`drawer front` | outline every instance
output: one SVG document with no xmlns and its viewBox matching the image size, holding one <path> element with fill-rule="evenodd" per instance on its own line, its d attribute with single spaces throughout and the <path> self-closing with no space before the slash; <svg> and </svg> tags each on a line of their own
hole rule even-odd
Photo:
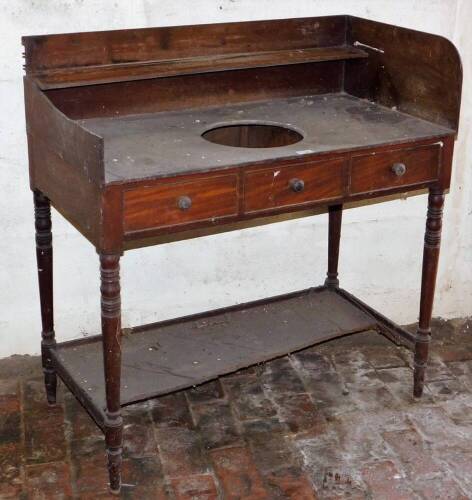
<svg viewBox="0 0 472 500">
<path fill-rule="evenodd" d="M 244 176 L 244 211 L 248 213 L 273 209 L 283 207 L 288 207 L 341 197 L 343 193 L 343 173 L 344 159 L 335 159 L 294 166 L 264 169 L 248 172 Z"/>
<path fill-rule="evenodd" d="M 172 183 L 165 183 L 128 190 L 124 194 L 124 226 L 125 232 L 185 224 L 202 221 L 211 220 L 238 214 L 237 175 L 232 174 Z"/>
<path fill-rule="evenodd" d="M 350 193 L 356 194 L 397 188 L 403 186 L 410 186 L 436 180 L 438 176 L 440 163 L 440 153 L 441 149 L 439 145 L 433 145 L 407 150 L 390 151 L 390 152 L 357 156 L 352 157 L 351 180 Z"/>
</svg>

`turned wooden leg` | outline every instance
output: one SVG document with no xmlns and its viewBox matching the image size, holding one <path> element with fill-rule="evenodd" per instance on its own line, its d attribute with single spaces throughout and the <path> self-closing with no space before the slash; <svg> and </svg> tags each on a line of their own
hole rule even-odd
<svg viewBox="0 0 472 500">
<path fill-rule="evenodd" d="M 342 218 L 342 213 L 343 205 L 335 205 L 329 207 L 329 230 L 328 253 L 328 266 L 327 277 L 324 284 L 329 287 L 336 288 L 339 286 L 338 273 L 338 269 L 339 251 L 341 230 Z"/>
<path fill-rule="evenodd" d="M 100 256 L 101 292 L 101 310 L 102 332 L 106 394 L 106 412 L 104 424 L 110 485 L 111 492 L 116 494 L 120 492 L 121 480 L 122 438 L 122 423 L 120 399 L 121 355 L 121 307 L 120 300 L 119 255 L 102 255 Z"/>
<path fill-rule="evenodd" d="M 56 346 L 53 315 L 53 261 L 50 202 L 40 191 L 34 191 L 34 204 L 36 239 L 36 250 L 41 312 L 42 328 L 42 340 L 41 344 L 42 362 L 47 398 L 49 404 L 54 405 L 56 401 L 57 377 L 56 373 L 53 367 L 50 353 Z"/>
<path fill-rule="evenodd" d="M 416 340 L 414 360 L 414 397 L 421 397 L 423 391 L 426 367 L 427 363 L 431 333 L 430 325 L 432 314 L 436 279 L 440 248 L 442 221 L 442 216 L 444 201 L 444 191 L 436 189 L 430 189 L 428 201 L 428 210 L 424 246 L 422 276 L 419 323 Z"/>
</svg>

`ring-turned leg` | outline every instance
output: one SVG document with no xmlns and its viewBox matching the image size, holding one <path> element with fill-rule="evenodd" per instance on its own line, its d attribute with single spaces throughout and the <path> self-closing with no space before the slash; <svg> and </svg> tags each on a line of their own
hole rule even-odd
<svg viewBox="0 0 472 500">
<path fill-rule="evenodd" d="M 57 376 L 53 367 L 50 353 L 56 346 L 54 327 L 53 308 L 53 259 L 50 202 L 48 198 L 38 191 L 34 191 L 34 206 L 36 238 L 36 251 L 41 313 L 42 327 L 42 340 L 41 344 L 42 362 L 47 397 L 48 403 L 52 405 L 56 403 Z"/>
<path fill-rule="evenodd" d="M 329 207 L 329 230 L 328 253 L 328 266 L 327 277 L 324 284 L 329 287 L 336 288 L 339 286 L 338 273 L 338 267 L 339 253 L 343 205 L 334 205 Z"/>
<path fill-rule="evenodd" d="M 431 320 L 440 248 L 442 223 L 442 217 L 444 201 L 444 191 L 437 189 L 430 189 L 428 201 L 428 210 L 424 246 L 422 276 L 419 323 L 415 345 L 414 366 L 414 397 L 421 397 L 423 391 L 425 376 L 425 372 L 427 363 L 431 333 L 430 324 Z"/>
<path fill-rule="evenodd" d="M 107 405 L 104 426 L 107 451 L 108 466 L 111 492 L 116 494 L 120 491 L 121 481 L 122 437 L 122 423 L 120 399 L 121 365 L 121 307 L 120 298 L 119 255 L 110 255 L 100 254 L 101 294 L 101 312 L 106 398 Z"/>
</svg>

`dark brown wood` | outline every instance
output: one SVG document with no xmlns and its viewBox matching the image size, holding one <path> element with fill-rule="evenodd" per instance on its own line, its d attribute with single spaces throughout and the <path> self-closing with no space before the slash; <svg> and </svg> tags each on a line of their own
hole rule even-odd
<svg viewBox="0 0 472 500">
<path fill-rule="evenodd" d="M 54 405 L 56 401 L 57 375 L 52 362 L 51 351 L 56 348 L 54 325 L 53 296 L 53 257 L 51 223 L 50 202 L 48 198 L 38 191 L 34 191 L 35 228 L 36 230 L 36 251 L 38 275 L 41 311 L 42 329 L 41 335 L 42 337 L 41 345 L 42 361 L 47 399 L 49 404 Z"/>
<path fill-rule="evenodd" d="M 344 162 L 342 158 L 323 162 L 311 162 L 295 166 L 288 166 L 284 168 L 268 168 L 250 171 L 244 175 L 244 212 L 251 213 L 295 205 L 299 206 L 321 200 L 328 200 L 343 197 L 343 176 Z M 289 183 L 296 178 L 303 182 L 303 190 L 296 192 Z"/>
<path fill-rule="evenodd" d="M 83 177 L 90 183 L 95 182 L 100 185 L 103 181 L 103 139 L 87 130 L 75 121 L 69 119 L 57 109 L 47 97 L 37 86 L 33 80 L 25 77 L 24 81 L 25 101 L 25 110 L 27 118 L 27 131 L 29 135 L 44 143 L 66 163 L 71 165 L 71 169 L 78 170 Z"/>
<path fill-rule="evenodd" d="M 330 288 L 339 288 L 338 270 L 338 266 L 340 242 L 343 205 L 331 205 L 329 208 L 329 227 L 328 250 L 328 266 L 327 277 L 325 281 L 325 285 Z"/>
<path fill-rule="evenodd" d="M 107 31 L 23 37 L 22 41 L 25 48 L 26 70 L 28 74 L 46 74 L 76 68 L 78 73 L 82 68 L 118 66 L 128 64 L 128 79 L 132 74 L 140 78 L 139 63 L 146 65 L 158 61 L 181 60 L 198 57 L 218 57 L 235 54 L 269 52 L 325 47 L 342 46 L 345 42 L 346 16 L 332 16 L 330 17 L 306 18 L 248 22 L 244 23 L 230 23 Z"/>
<path fill-rule="evenodd" d="M 339 61 L 313 63 L 290 66 L 290 71 L 281 66 L 182 76 L 75 87 L 47 91 L 46 94 L 59 110 L 72 119 L 80 119 L 98 117 L 113 117 L 136 114 L 209 107 L 210 106 L 225 106 L 231 103 L 243 103 L 295 96 L 302 96 L 342 91 L 344 62 Z"/>
<path fill-rule="evenodd" d="M 72 86 L 114 82 L 131 81 L 138 79 L 162 78 L 173 76 L 198 74 L 251 68 L 270 67 L 331 61 L 355 59 L 367 57 L 366 52 L 354 47 L 338 46 L 336 47 L 321 47 L 285 50 L 216 55 L 212 56 L 200 56 L 170 60 L 148 61 L 144 64 L 135 62 L 53 70 L 42 74 L 35 74 L 38 85 L 43 89 L 49 89 L 66 88 Z"/>
<path fill-rule="evenodd" d="M 460 57 L 454 45 L 443 37 L 355 17 L 348 17 L 347 40 L 349 44 L 367 50 L 369 57 L 359 62 L 355 61 L 346 63 L 345 90 L 350 94 L 371 100 L 388 107 L 394 107 L 408 114 L 458 130 L 462 80 L 462 70 Z"/>
<path fill-rule="evenodd" d="M 238 176 L 234 174 L 226 175 L 211 176 L 193 181 L 189 180 L 180 182 L 157 184 L 153 187 L 146 187 L 131 189 L 124 192 L 124 228 L 126 232 L 145 229 L 153 227 L 162 227 L 222 218 L 238 214 Z M 190 202 L 188 208 L 182 207 L 178 202 L 187 197 Z"/>
<path fill-rule="evenodd" d="M 108 465 L 110 481 L 110 488 L 113 493 L 119 493 L 121 485 L 122 436 L 123 422 L 121 415 L 121 398 L 120 394 L 121 384 L 121 353 L 122 347 L 120 286 L 119 269 L 119 255 L 112 255 L 100 254 L 101 296 L 101 310 L 103 353 L 103 360 L 106 400 L 106 409 L 104 419 L 104 426 L 107 449 Z"/>
<path fill-rule="evenodd" d="M 354 156 L 352 160 L 351 185 L 350 191 L 354 194 L 375 191 L 386 190 L 396 186 L 410 186 L 427 182 L 432 182 L 438 180 L 441 154 L 441 149 L 444 144 L 440 141 L 431 146 L 377 154 Z M 403 170 L 397 173 L 394 168 L 396 165 L 403 166 Z"/>
<path fill-rule="evenodd" d="M 443 208 L 445 196 L 443 190 L 432 188 L 429 195 L 424 248 L 419 322 L 415 347 L 414 366 L 414 395 L 419 398 L 423 393 L 425 374 L 427 364 L 431 331 L 430 325 L 433 307 L 435 286 L 439 259 L 441 237 Z"/>
<path fill-rule="evenodd" d="M 415 348 L 414 394 L 421 395 L 428 352 L 444 193 L 450 187 L 454 141 L 458 126 L 462 77 L 461 61 L 453 45 L 441 37 L 348 16 L 49 35 L 24 38 L 26 65 L 25 102 L 31 187 L 35 194 L 38 265 L 43 329 L 42 349 L 48 400 L 54 402 L 57 373 L 106 434 L 111 491 L 120 491 L 122 432 L 121 406 L 203 382 L 222 374 L 336 337 L 371 328 L 400 344 Z M 122 338 L 119 272 L 119 258 L 126 249 L 217 233 L 320 213 L 329 211 L 328 273 L 322 288 L 134 329 L 133 334 Z M 430 192 L 424 255 L 419 330 L 415 337 L 338 286 L 338 267 L 342 212 L 346 208 L 414 194 L 428 188 Z M 50 204 L 80 231 L 97 249 L 101 261 L 102 336 L 55 346 L 52 307 L 52 253 L 50 223 Z M 121 383 L 122 350 L 124 387 Z"/>
</svg>

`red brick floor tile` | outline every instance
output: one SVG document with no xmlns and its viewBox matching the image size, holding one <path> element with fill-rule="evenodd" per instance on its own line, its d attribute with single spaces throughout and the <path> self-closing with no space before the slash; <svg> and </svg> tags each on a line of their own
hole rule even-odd
<svg viewBox="0 0 472 500">
<path fill-rule="evenodd" d="M 57 393 L 58 399 L 58 403 L 55 407 L 50 407 L 47 402 L 44 381 L 42 377 L 37 379 L 27 380 L 23 385 L 23 402 L 24 410 L 30 412 L 43 412 L 49 408 L 54 409 L 60 407 L 63 391 L 62 383 L 58 383 L 58 388 Z"/>
<path fill-rule="evenodd" d="M 453 328 L 434 340 L 432 362 L 424 397 L 417 400 L 412 397 L 411 353 L 394 347 L 378 334 L 368 333 L 339 339 L 260 366 L 245 370 L 191 390 L 126 407 L 123 411 L 125 427 L 122 499 L 226 498 L 271 499 L 283 498 L 337 500 L 425 498 L 472 498 L 472 356 L 472 335 L 463 335 L 459 341 Z M 49 408 L 46 402 L 43 380 L 36 369 L 27 380 L 26 374 L 12 381 L 0 361 L 0 498 L 58 498 L 71 496 L 83 500 L 116 498 L 109 494 L 104 437 L 88 415 L 69 393 L 61 394 L 57 407 Z"/>
<path fill-rule="evenodd" d="M 403 367 L 407 366 L 411 356 L 410 352 L 393 347 L 377 346 L 368 346 L 361 349 L 365 360 L 374 368 L 378 370 L 381 369 Z"/>
<path fill-rule="evenodd" d="M 401 367 L 393 368 L 378 370 L 377 373 L 378 378 L 382 381 L 387 389 L 394 397 L 400 406 L 400 408 L 404 405 L 421 405 L 434 403 L 434 399 L 430 391 L 426 385 L 423 395 L 421 399 L 418 399 L 413 396 L 413 371 L 411 368 Z"/>
<path fill-rule="evenodd" d="M 251 442 L 250 445 L 254 459 L 262 473 L 264 474 L 284 468 L 293 464 L 298 466 L 301 461 L 299 456 L 298 458 L 291 449 L 287 438 L 277 439 L 273 439 L 267 438 L 265 441 Z"/>
<path fill-rule="evenodd" d="M 428 364 L 425 377 L 426 383 L 429 383 L 443 380 L 447 380 L 455 378 L 454 375 L 447 364 L 436 354 L 432 353 L 429 357 Z"/>
<path fill-rule="evenodd" d="M 360 373 L 368 372 L 373 370 L 373 366 L 368 361 L 364 353 L 360 349 L 350 350 L 335 353 L 333 356 L 333 361 L 336 368 L 337 372 L 344 376 L 342 378 L 349 380 L 354 375 Z M 377 348 L 380 350 L 383 348 L 379 347 Z"/>
<path fill-rule="evenodd" d="M 21 466 L 22 460 L 22 450 L 19 444 L 15 443 L 9 443 L 5 444 L 0 444 L 0 499 L 20 498 L 20 494 L 22 490 L 23 482 Z"/>
<path fill-rule="evenodd" d="M 81 500 L 117 500 L 117 498 L 124 498 L 123 491 L 122 491 L 120 496 L 119 496 L 112 494 L 108 491 L 87 491 L 85 492 L 81 492 L 78 497 Z"/>
<path fill-rule="evenodd" d="M 400 473 L 395 465 L 392 461 L 378 461 L 364 466 L 362 470 L 362 478 L 369 488 L 372 498 L 386 500 L 410 500 L 414 499 L 413 493 L 406 482 L 402 473 Z"/>
<path fill-rule="evenodd" d="M 266 420 L 246 422 L 244 426 L 245 439 L 249 443 L 251 451 L 258 468 L 263 474 L 272 471 L 300 464 L 302 459 L 295 453 L 295 446 L 289 438 L 286 426 L 282 423 L 275 419 L 268 419 Z"/>
<path fill-rule="evenodd" d="M 434 477 L 441 473 L 441 466 L 433 459 L 430 447 L 424 441 L 418 432 L 414 429 L 410 429 L 383 433 L 383 437 L 401 460 L 404 468 L 408 473 L 412 479 L 427 478 Z"/>
<path fill-rule="evenodd" d="M 431 341 L 434 347 L 436 345 L 452 344 L 450 343 L 457 344 L 457 340 L 454 338 L 458 332 L 461 325 L 453 326 L 452 322 L 446 321 L 441 318 L 433 318 L 431 322 L 432 334 Z M 417 328 L 417 324 L 413 324 L 407 328 L 413 333 L 415 333 Z"/>
<path fill-rule="evenodd" d="M 452 362 L 448 364 L 449 368 L 454 375 L 464 386 L 468 391 L 472 393 L 472 359 L 467 361 L 462 361 Z"/>
<path fill-rule="evenodd" d="M 441 456 L 441 461 L 446 464 L 449 470 L 452 474 L 454 478 L 465 492 L 470 495 L 472 495 L 472 462 L 470 453 L 466 453 L 460 448 L 454 448 L 452 447 L 446 451 L 442 451 Z"/>
<path fill-rule="evenodd" d="M 64 401 L 65 411 L 66 432 L 68 435 L 70 440 L 76 440 L 89 439 L 94 436 L 95 437 L 100 438 L 104 435 L 101 430 L 87 412 L 71 393 L 65 395 Z"/>
<path fill-rule="evenodd" d="M 324 500 L 339 500 L 348 498 L 351 500 L 364 500 L 369 497 L 366 490 L 366 487 L 358 477 L 359 473 L 357 470 L 348 468 L 342 468 L 326 467 L 324 471 L 322 488 L 318 492 L 319 497 Z"/>
<path fill-rule="evenodd" d="M 358 410 L 355 402 L 350 396 L 350 394 L 340 374 L 334 371 L 329 371 L 321 374 L 316 373 L 315 379 L 308 376 L 305 380 L 309 394 L 311 395 L 316 407 L 322 409 L 324 414 L 328 417 L 330 417 Z"/>
<path fill-rule="evenodd" d="M 122 469 L 123 482 L 122 486 L 121 497 L 127 499 L 143 499 L 166 500 L 169 498 L 167 488 L 164 481 L 160 459 L 156 456 L 136 459 L 124 459 Z"/>
<path fill-rule="evenodd" d="M 454 422 L 457 424 L 468 425 L 472 424 L 472 393 L 470 394 L 463 394 L 453 399 L 440 402 L 441 408 L 443 408 Z"/>
<path fill-rule="evenodd" d="M 157 455 L 157 447 L 153 428 L 150 424 L 145 422 L 141 423 L 135 422 L 128 423 L 127 419 L 124 417 L 123 440 L 123 452 L 125 457 L 138 458 L 142 458 Z"/>
<path fill-rule="evenodd" d="M 294 368 L 288 357 L 280 358 L 266 364 L 264 372 L 261 377 L 262 383 L 270 390 L 279 393 L 305 393 L 306 390 L 300 377 Z"/>
<path fill-rule="evenodd" d="M 324 492 L 327 474 L 331 471 L 339 472 L 343 470 L 343 476 L 349 475 L 350 477 L 355 475 L 348 457 L 340 448 L 339 443 L 339 437 L 334 426 L 330 426 L 326 433 L 306 439 L 300 439 L 295 442 L 300 454 L 303 458 L 303 467 L 318 493 Z"/>
<path fill-rule="evenodd" d="M 286 394 L 284 395 L 276 395 L 274 399 L 278 412 L 279 417 L 283 423 L 285 422 L 290 432 L 296 434 L 307 436 L 314 436 L 324 432 L 326 430 L 327 422 L 325 416 L 316 406 L 308 394 Z"/>
<path fill-rule="evenodd" d="M 354 370 L 346 381 L 346 390 L 349 391 L 349 397 L 357 409 L 366 412 L 380 411 L 387 408 L 392 408 L 396 406 L 397 402 L 392 394 L 379 376 L 378 372 L 374 370 L 362 370 L 356 371 Z"/>
<path fill-rule="evenodd" d="M 382 429 L 390 426 L 394 427 L 398 424 L 390 421 L 391 415 L 384 411 L 381 418 L 377 419 L 375 414 L 360 412 L 356 412 L 340 416 L 331 422 L 331 428 L 335 429 L 338 438 L 337 445 L 337 449 L 345 456 L 355 463 L 361 463 L 381 458 L 385 459 L 394 458 L 394 454 L 390 450 L 381 435 Z M 385 419 L 382 423 L 382 418 Z"/>
<path fill-rule="evenodd" d="M 426 385 L 428 389 L 431 393 L 433 397 L 436 402 L 453 399 L 459 395 L 468 392 L 462 383 L 457 379 L 451 379 L 449 380 L 444 380 L 429 382 Z"/>
<path fill-rule="evenodd" d="M 11 396 L 18 395 L 19 393 L 19 384 L 16 378 L 12 377 L 11 378 L 5 379 L 0 379 L 0 396 Z"/>
<path fill-rule="evenodd" d="M 464 344 L 466 345 L 456 344 L 451 345 L 449 344 L 446 344 L 438 346 L 433 345 L 432 348 L 433 353 L 437 355 L 442 361 L 446 363 L 458 361 L 466 361 L 472 359 L 472 344 Z"/>
<path fill-rule="evenodd" d="M 20 411 L 20 400 L 18 394 L 9 394 L 1 395 L 0 393 L 0 415 L 18 412 Z"/>
<path fill-rule="evenodd" d="M 54 462 L 46 464 L 32 465 L 26 467 L 26 489 L 28 494 L 28 498 L 36 500 L 63 500 L 72 498 L 71 480 L 68 463 L 63 462 Z"/>
<path fill-rule="evenodd" d="M 24 412 L 25 438 L 25 457 L 28 464 L 37 463 L 43 463 L 61 461 L 65 459 L 67 446 L 66 445 L 64 421 L 64 415 L 61 407 L 58 405 L 39 410 L 29 411 Z"/>
<path fill-rule="evenodd" d="M 228 379 L 223 381 L 224 388 L 230 399 L 238 420 L 243 421 L 254 419 L 268 418 L 276 415 L 276 410 L 271 402 L 267 397 L 259 380 L 251 376 L 245 377 L 240 376 Z"/>
<path fill-rule="evenodd" d="M 454 479 L 442 477 L 423 481 L 413 481 L 413 489 L 421 498 L 429 500 L 469 500 L 470 496 L 464 494 L 463 490 L 462 490 Z"/>
<path fill-rule="evenodd" d="M 156 437 L 163 469 L 166 475 L 170 477 L 177 477 L 203 474 L 208 471 L 208 464 L 203 453 L 202 441 L 200 436 L 196 431 L 185 428 L 169 428 L 165 429 L 156 429 Z"/>
<path fill-rule="evenodd" d="M 0 396 L 0 445 L 11 443 L 18 443 L 21 439 L 21 419 L 20 400 L 16 394 L 6 395 Z"/>
<path fill-rule="evenodd" d="M 149 401 L 150 407 L 150 412 L 153 420 L 159 428 L 176 427 L 183 427 L 192 428 L 194 425 L 184 392 L 180 392 L 160 397 Z"/>
<path fill-rule="evenodd" d="M 230 500 L 242 499 L 255 500 L 268 499 L 268 492 L 264 487 L 262 479 L 257 469 L 250 452 L 247 448 L 242 447 L 213 450 L 211 456 L 213 465 L 223 490 L 223 498 Z"/>
<path fill-rule="evenodd" d="M 425 439 L 430 443 L 432 448 L 436 450 L 446 449 L 449 447 L 459 447 L 472 453 L 472 430 L 469 425 L 465 425 L 461 423 L 456 423 L 448 414 L 444 408 L 436 406 L 427 406 L 425 407 L 416 407 L 408 412 L 409 418 L 414 425 Z"/>
<path fill-rule="evenodd" d="M 194 404 L 210 402 L 224 398 L 224 391 L 220 379 L 212 381 L 190 389 L 186 391 L 186 395 L 189 402 Z"/>
<path fill-rule="evenodd" d="M 242 426 L 245 438 L 251 440 L 264 440 L 268 434 L 275 437 L 289 434 L 289 430 L 286 424 L 278 419 L 276 416 L 271 418 L 256 420 L 246 421 Z"/>
<path fill-rule="evenodd" d="M 175 478 L 171 480 L 171 483 L 175 493 L 175 500 L 216 500 L 218 497 L 217 488 L 214 479 L 211 475 L 205 474 L 207 475 L 188 476 L 184 478 Z"/>
<path fill-rule="evenodd" d="M 315 500 L 319 498 L 310 482 L 304 473 L 300 469 L 292 468 L 287 468 L 276 471 L 266 475 L 265 478 L 265 483 L 270 493 L 268 498 L 275 499 L 311 500 Z"/>
<path fill-rule="evenodd" d="M 71 460 L 74 479 L 77 493 L 80 498 L 93 498 L 93 495 L 103 494 L 108 495 L 108 484 L 109 478 L 106 463 L 105 443 L 103 439 L 93 438 L 70 442 L 71 450 Z M 124 476 L 122 481 L 127 482 Z"/>
<path fill-rule="evenodd" d="M 192 405 L 192 412 L 199 432 L 202 438 L 205 449 L 211 449 L 237 445 L 242 443 L 230 406 L 226 403 L 219 403 Z"/>
<path fill-rule="evenodd" d="M 323 378 L 323 375 L 330 372 L 334 372 L 335 370 L 332 360 L 327 356 L 319 353 L 316 347 L 304 350 L 292 355 L 291 359 L 293 365 L 297 367 L 297 370 L 300 374 L 300 370 L 313 381 L 319 378 Z"/>
</svg>

